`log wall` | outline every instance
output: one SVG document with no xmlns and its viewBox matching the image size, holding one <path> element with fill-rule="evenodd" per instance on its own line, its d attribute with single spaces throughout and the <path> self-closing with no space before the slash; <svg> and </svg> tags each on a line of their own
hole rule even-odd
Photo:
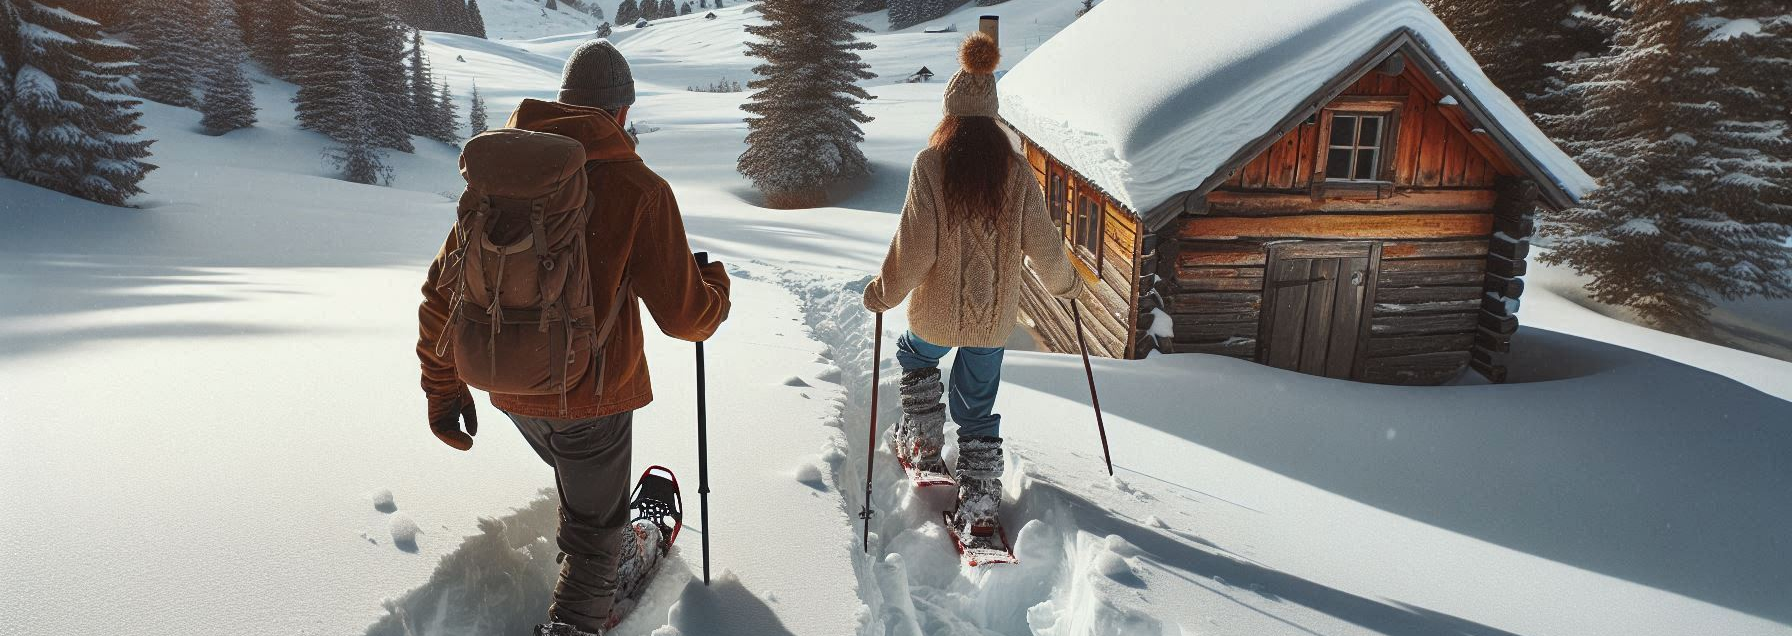
<svg viewBox="0 0 1792 636">
<path fill-rule="evenodd" d="M 1095 194 L 1101 198 L 1102 247 L 1098 255 L 1072 246 L 1066 230 L 1066 246 L 1083 282 L 1081 294 L 1076 300 L 1081 313 L 1083 335 L 1092 355 L 1119 358 L 1132 357 L 1150 322 L 1150 308 L 1141 309 L 1139 281 L 1141 265 L 1148 260 L 1142 252 L 1143 234 L 1137 217 L 1075 173 L 1058 164 L 1035 145 L 1023 139 L 1023 148 L 1029 165 L 1050 202 L 1049 176 L 1052 170 L 1064 170 L 1069 190 Z M 1059 352 L 1078 352 L 1077 334 L 1074 319 L 1062 301 L 1050 296 L 1034 276 L 1028 275 L 1024 280 L 1021 302 L 1022 320 L 1037 334 L 1045 348 Z"/>
</svg>

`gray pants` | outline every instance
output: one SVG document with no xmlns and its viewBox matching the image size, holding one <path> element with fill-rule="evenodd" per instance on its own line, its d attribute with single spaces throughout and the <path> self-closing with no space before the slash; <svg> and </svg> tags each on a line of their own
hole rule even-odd
<svg viewBox="0 0 1792 636">
<path fill-rule="evenodd" d="M 601 632 L 614 604 L 617 585 L 617 570 L 623 528 L 628 524 L 628 498 L 631 488 L 632 410 L 608 416 L 583 420 L 556 420 L 508 414 L 528 441 L 545 462 L 554 468 L 561 503 L 557 542 L 565 556 L 550 611 L 552 619 L 594 633 Z"/>
</svg>

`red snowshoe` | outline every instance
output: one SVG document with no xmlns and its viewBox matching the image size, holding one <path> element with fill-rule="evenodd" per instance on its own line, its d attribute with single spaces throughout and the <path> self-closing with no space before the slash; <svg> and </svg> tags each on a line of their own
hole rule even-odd
<svg viewBox="0 0 1792 636">
<path fill-rule="evenodd" d="M 635 609 L 682 528 L 682 496 L 675 476 L 668 468 L 653 466 L 643 472 L 634 490 L 631 502 L 632 521 L 625 530 L 618 562 L 616 599 L 605 627 L 606 631 L 613 628 L 623 620 Z"/>
</svg>

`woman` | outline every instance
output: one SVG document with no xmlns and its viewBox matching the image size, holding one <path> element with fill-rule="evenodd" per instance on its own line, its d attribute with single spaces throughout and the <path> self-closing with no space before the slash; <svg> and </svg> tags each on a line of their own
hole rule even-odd
<svg viewBox="0 0 1792 636">
<path fill-rule="evenodd" d="M 958 479 L 959 501 L 953 528 L 963 536 L 987 537 L 996 530 L 1001 494 L 1002 450 L 998 415 L 993 413 L 1005 342 L 1016 323 L 1025 260 L 1052 295 L 1073 297 L 1078 285 L 1059 232 L 1048 216 L 1041 189 L 994 119 L 998 106 L 994 70 L 1000 59 L 995 40 L 978 32 L 965 41 L 959 54 L 963 67 L 946 86 L 943 118 L 928 147 L 915 158 L 900 224 L 878 277 L 866 286 L 864 303 L 873 312 L 883 312 L 913 295 L 908 311 L 910 329 L 897 340 L 898 359 L 904 371 L 901 386 L 904 416 L 893 432 L 899 459 L 922 470 L 940 472 L 945 468 L 942 458 L 944 411 L 938 363 L 945 354 L 957 347 L 950 382 L 950 414 L 959 427 Z"/>
</svg>

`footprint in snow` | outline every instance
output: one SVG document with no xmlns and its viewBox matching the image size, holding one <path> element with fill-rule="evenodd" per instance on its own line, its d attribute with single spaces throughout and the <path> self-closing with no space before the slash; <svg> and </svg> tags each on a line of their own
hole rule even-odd
<svg viewBox="0 0 1792 636">
<path fill-rule="evenodd" d="M 375 492 L 370 495 L 374 508 L 378 511 L 384 513 L 394 513 L 397 509 L 393 493 L 388 489 L 382 489 Z"/>
<path fill-rule="evenodd" d="M 415 553 L 419 551 L 416 538 L 421 531 L 417 524 L 407 515 L 401 513 L 392 515 L 389 526 L 394 545 L 403 552 Z"/>
<path fill-rule="evenodd" d="M 783 385 L 793 387 L 809 387 L 812 386 L 798 376 L 792 376 L 783 381 Z"/>
</svg>

